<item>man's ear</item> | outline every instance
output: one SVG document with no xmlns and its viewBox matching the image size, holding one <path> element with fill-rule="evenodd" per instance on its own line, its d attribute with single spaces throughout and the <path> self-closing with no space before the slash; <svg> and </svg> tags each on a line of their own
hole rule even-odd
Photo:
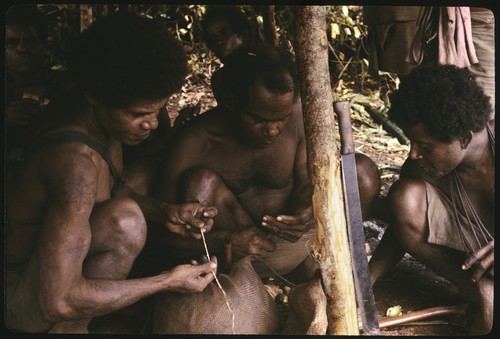
<svg viewBox="0 0 500 339">
<path fill-rule="evenodd" d="M 473 132 L 471 131 L 469 131 L 465 136 L 460 139 L 460 141 L 462 149 L 466 149 L 470 143 L 472 139 L 473 135 Z"/>
</svg>

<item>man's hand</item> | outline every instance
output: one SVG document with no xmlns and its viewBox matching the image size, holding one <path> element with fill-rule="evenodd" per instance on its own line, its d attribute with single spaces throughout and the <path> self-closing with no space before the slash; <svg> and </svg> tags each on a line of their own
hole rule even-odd
<svg viewBox="0 0 500 339">
<path fill-rule="evenodd" d="M 235 255 L 239 256 L 254 255 L 263 258 L 270 257 L 276 248 L 275 243 L 267 238 L 260 230 L 253 226 L 229 233 L 228 239 L 232 245 L 232 249 Z"/>
<path fill-rule="evenodd" d="M 199 264 L 195 261 L 192 261 L 191 264 L 186 264 L 177 266 L 167 273 L 168 277 L 168 291 L 171 292 L 185 293 L 198 292 L 202 292 L 211 281 L 215 278 L 217 266 L 217 258 L 213 255 L 209 263 Z"/>
<path fill-rule="evenodd" d="M 312 213 L 312 207 L 308 207 L 300 212 L 296 215 L 280 215 L 276 217 L 265 215 L 262 220 L 262 226 L 270 230 L 278 236 L 283 239 L 291 242 L 295 242 L 303 236 L 308 231 L 309 231 L 314 224 Z"/>
<path fill-rule="evenodd" d="M 174 204 L 168 205 L 166 225 L 167 229 L 172 232 L 180 235 L 193 237 L 197 239 L 201 239 L 201 235 L 200 232 L 206 232 L 210 231 L 214 223 L 213 218 L 217 215 L 218 211 L 215 207 L 211 207 L 196 203 L 183 203 L 181 204 Z"/>
<path fill-rule="evenodd" d="M 485 273 L 488 273 L 493 279 L 494 275 L 494 240 L 493 240 L 474 253 L 468 258 L 467 258 L 462 266 L 462 270 L 467 270 L 473 267 L 472 277 L 472 281 L 477 282 L 482 278 Z"/>
</svg>

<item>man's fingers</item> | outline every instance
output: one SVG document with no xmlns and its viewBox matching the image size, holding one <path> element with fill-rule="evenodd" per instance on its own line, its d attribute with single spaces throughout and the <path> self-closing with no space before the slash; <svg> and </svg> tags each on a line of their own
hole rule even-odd
<svg viewBox="0 0 500 339">
<path fill-rule="evenodd" d="M 473 282 L 475 282 L 479 281 L 488 270 L 493 267 L 493 264 L 491 260 L 486 259 L 484 260 L 478 261 L 478 262 L 474 270 L 471 278 Z"/>
<path fill-rule="evenodd" d="M 494 248 L 494 241 L 492 241 L 474 253 L 464 261 L 464 262 L 461 269 L 466 270 L 470 268 L 474 265 L 479 261 L 483 259 L 493 255 L 493 254 L 489 252 L 493 252 Z M 488 260 L 491 262 L 493 259 Z"/>
<path fill-rule="evenodd" d="M 200 205 L 199 213 L 200 212 L 201 212 L 199 216 L 202 216 L 206 218 L 211 218 L 215 217 L 218 213 L 218 211 L 216 207 L 211 207 Z M 198 210 L 197 211 L 198 213 Z"/>
<path fill-rule="evenodd" d="M 260 238 L 262 239 L 259 239 L 258 243 L 261 249 L 265 251 L 270 253 L 275 251 L 276 247 L 276 245 L 273 241 L 263 238 L 265 239 Z"/>
</svg>

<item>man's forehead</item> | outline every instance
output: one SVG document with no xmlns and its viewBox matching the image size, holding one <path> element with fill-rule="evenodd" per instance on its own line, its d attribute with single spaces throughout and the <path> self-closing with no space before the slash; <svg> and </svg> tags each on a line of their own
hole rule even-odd
<svg viewBox="0 0 500 339">
<path fill-rule="evenodd" d="M 32 37 L 38 37 L 38 35 L 35 28 L 27 23 L 12 23 L 6 25 L 6 38 Z"/>
</svg>

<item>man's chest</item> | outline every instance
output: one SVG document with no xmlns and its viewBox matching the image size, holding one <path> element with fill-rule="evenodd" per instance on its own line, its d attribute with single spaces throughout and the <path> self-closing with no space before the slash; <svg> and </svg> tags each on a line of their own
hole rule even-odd
<svg viewBox="0 0 500 339">
<path fill-rule="evenodd" d="M 272 189 L 279 189 L 284 188 L 292 183 L 296 150 L 296 146 L 292 144 L 281 144 L 280 147 L 269 147 L 265 149 L 244 149 L 228 145 L 224 147 L 216 147 L 211 149 L 206 155 L 204 161 L 206 166 L 210 167 L 218 173 L 229 188 L 236 194 L 242 193 L 255 186 Z"/>
</svg>

